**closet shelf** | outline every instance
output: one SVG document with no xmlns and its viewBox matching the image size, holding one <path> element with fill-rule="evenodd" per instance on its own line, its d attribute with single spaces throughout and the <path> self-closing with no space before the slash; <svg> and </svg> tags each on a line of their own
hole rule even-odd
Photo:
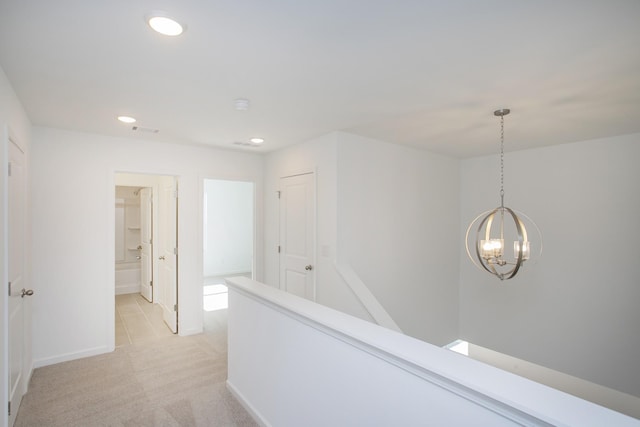
<svg viewBox="0 0 640 427">
<path fill-rule="evenodd" d="M 142 228 L 138 227 L 127 227 L 128 230 L 137 231 L 138 231 Z"/>
</svg>

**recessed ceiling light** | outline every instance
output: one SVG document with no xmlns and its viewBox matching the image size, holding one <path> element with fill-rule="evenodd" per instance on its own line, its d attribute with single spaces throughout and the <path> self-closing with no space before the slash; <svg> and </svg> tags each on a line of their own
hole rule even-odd
<svg viewBox="0 0 640 427">
<path fill-rule="evenodd" d="M 147 16 L 147 22 L 150 27 L 157 32 L 169 36 L 177 36 L 183 33 L 186 27 L 182 25 L 172 18 L 165 12 L 160 11 L 156 11 Z"/>
<path fill-rule="evenodd" d="M 135 123 L 136 121 L 136 119 L 132 117 L 126 116 L 118 116 L 117 119 L 121 122 L 130 124 L 131 123 Z"/>
<path fill-rule="evenodd" d="M 264 139 L 262 138 L 255 137 L 250 139 L 250 142 L 254 144 L 262 144 L 264 141 Z"/>
</svg>

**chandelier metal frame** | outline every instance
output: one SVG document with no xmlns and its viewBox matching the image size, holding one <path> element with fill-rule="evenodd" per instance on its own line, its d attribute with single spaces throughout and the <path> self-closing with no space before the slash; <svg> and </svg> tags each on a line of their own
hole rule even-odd
<svg viewBox="0 0 640 427">
<path fill-rule="evenodd" d="M 522 218 L 526 219 L 535 229 L 539 238 L 539 251 L 537 255 L 541 255 L 542 247 L 542 239 L 540 231 L 535 223 L 527 216 L 504 205 L 504 116 L 510 113 L 509 109 L 495 110 L 494 115 L 500 117 L 501 121 L 500 170 L 500 206 L 492 210 L 484 212 L 474 219 L 467 229 L 465 243 L 468 256 L 476 266 L 503 280 L 511 279 L 517 274 L 524 262 L 531 258 L 531 248 L 526 227 Z M 505 217 L 512 219 L 517 238 L 514 242 L 514 257 L 512 261 L 505 258 Z M 470 250 L 469 237 L 476 224 L 478 224 L 475 235 L 475 250 Z M 498 238 L 491 237 L 495 221 L 499 232 Z"/>
</svg>

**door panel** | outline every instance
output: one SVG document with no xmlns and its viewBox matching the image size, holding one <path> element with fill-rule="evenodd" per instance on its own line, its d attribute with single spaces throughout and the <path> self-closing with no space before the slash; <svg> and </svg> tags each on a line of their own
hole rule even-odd
<svg viewBox="0 0 640 427">
<path fill-rule="evenodd" d="M 153 272 L 152 227 L 152 190 L 149 188 L 143 188 L 140 192 L 140 211 L 141 215 L 140 219 L 141 229 L 141 249 L 140 253 L 141 259 L 141 295 L 150 302 L 153 302 L 153 286 L 152 288 Z"/>
<path fill-rule="evenodd" d="M 313 174 L 305 174 L 290 177 L 282 178 L 280 184 L 280 251 L 280 288 L 291 293 L 315 301 L 315 274 L 313 269 L 315 241 L 315 187 Z"/>
<path fill-rule="evenodd" d="M 175 334 L 178 330 L 177 295 L 177 185 L 175 177 L 169 177 L 162 180 L 160 195 L 159 224 L 160 245 L 158 258 L 162 292 L 162 296 L 160 304 L 162 308 L 164 321 Z"/>
<path fill-rule="evenodd" d="M 8 231 L 9 249 L 8 255 L 9 297 L 8 305 L 9 313 L 9 381 L 10 405 L 9 426 L 13 425 L 23 395 L 26 389 L 24 367 L 25 356 L 24 351 L 25 339 L 25 315 L 23 291 L 25 286 L 24 273 L 25 225 L 25 207 L 24 154 L 17 145 L 10 140 L 9 149 L 10 168 L 8 201 L 9 205 Z"/>
</svg>

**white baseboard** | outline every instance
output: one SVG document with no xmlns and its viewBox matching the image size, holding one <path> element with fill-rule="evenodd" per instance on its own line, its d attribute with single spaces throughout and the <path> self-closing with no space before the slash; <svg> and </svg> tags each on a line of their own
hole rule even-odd
<svg viewBox="0 0 640 427">
<path fill-rule="evenodd" d="M 140 293 L 140 284 L 138 283 L 135 283 L 131 284 L 117 285 L 115 288 L 115 293 L 116 295 L 127 294 L 136 293 Z"/>
<path fill-rule="evenodd" d="M 33 364 L 34 368 L 38 368 L 64 362 L 98 355 L 110 352 L 111 350 L 106 346 L 101 346 L 77 352 L 69 353 L 51 357 L 38 359 L 34 360 Z"/>
<path fill-rule="evenodd" d="M 258 412 L 233 385 L 228 379 L 226 383 L 227 388 L 230 392 L 240 403 L 245 409 L 251 415 L 255 422 L 259 424 L 262 427 L 271 427 L 271 424 L 266 421 Z"/>
<path fill-rule="evenodd" d="M 180 336 L 189 336 L 198 334 L 203 333 L 203 328 L 198 328 L 184 329 L 179 327 L 178 334 Z"/>
</svg>

